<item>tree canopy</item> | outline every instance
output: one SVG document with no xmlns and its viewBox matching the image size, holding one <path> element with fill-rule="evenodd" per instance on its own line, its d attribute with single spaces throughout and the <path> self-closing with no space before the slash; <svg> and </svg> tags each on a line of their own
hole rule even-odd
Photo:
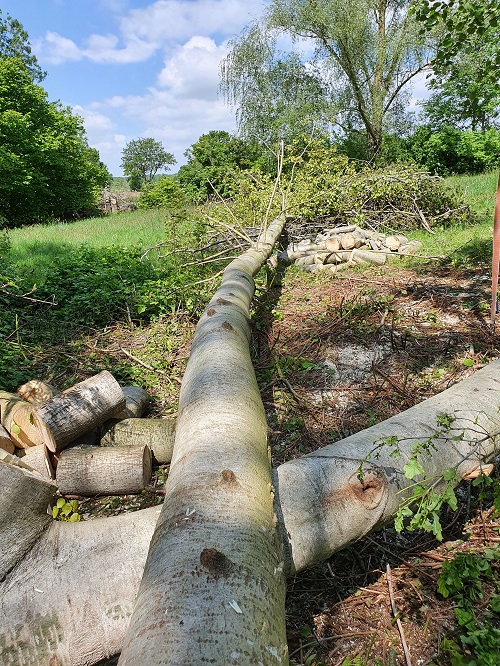
<svg viewBox="0 0 500 666">
<path fill-rule="evenodd" d="M 432 65 L 432 77 L 429 86 L 434 92 L 424 105 L 427 121 L 431 126 L 447 124 L 457 128 L 469 128 L 483 131 L 495 125 L 500 109 L 500 82 L 498 73 L 500 68 L 500 4 L 494 0 L 419 0 L 415 7 L 415 15 L 420 22 L 422 34 L 438 32 L 441 38 Z"/>
<path fill-rule="evenodd" d="M 251 134 L 267 136 L 272 132 L 280 133 L 271 123 L 279 114 L 281 100 L 288 110 L 294 107 L 303 117 L 308 113 L 322 124 L 333 122 L 347 132 L 358 131 L 366 134 L 372 157 L 381 149 L 383 130 L 389 126 L 408 85 L 417 74 L 427 68 L 433 53 L 433 39 L 420 31 L 418 21 L 410 10 L 411 0 L 272 0 L 260 20 L 255 22 L 230 44 L 231 49 L 221 68 L 221 87 L 228 100 L 238 108 L 239 129 L 244 134 L 259 121 L 262 129 L 252 128 Z M 291 40 L 295 50 L 286 54 L 279 51 L 278 44 L 285 39 Z M 264 109 L 256 116 L 253 109 Z M 269 112 L 266 124 L 266 108 Z"/>
<path fill-rule="evenodd" d="M 34 81 L 41 81 L 45 78 L 46 73 L 42 71 L 36 57 L 32 52 L 27 33 L 20 22 L 12 18 L 8 13 L 4 19 L 1 8 L 0 11 L 0 58 L 19 58 L 23 63 L 28 71 L 31 75 Z"/>
<path fill-rule="evenodd" d="M 122 152 L 122 161 L 121 166 L 126 176 L 133 180 L 137 181 L 138 176 L 143 184 L 152 182 L 156 174 L 163 168 L 175 164 L 176 160 L 173 154 L 166 152 L 162 144 L 152 138 L 140 138 L 140 139 L 129 141 Z"/>
<path fill-rule="evenodd" d="M 222 196 L 227 196 L 230 192 L 231 180 L 235 173 L 250 168 L 263 160 L 263 149 L 256 142 L 248 141 L 220 130 L 213 130 L 201 136 L 184 154 L 188 159 L 187 164 L 180 167 L 178 175 L 180 183 L 192 199 L 202 201 L 216 192 Z"/>
<path fill-rule="evenodd" d="M 88 146 L 81 118 L 73 115 L 69 109 L 48 101 L 46 90 L 34 82 L 30 71 L 19 58 L 5 57 L 0 59 L 0 214 L 9 227 L 42 221 L 52 218 L 65 218 L 81 214 L 94 207 L 101 189 L 111 177 L 107 169 L 100 161 L 97 151 Z"/>
</svg>

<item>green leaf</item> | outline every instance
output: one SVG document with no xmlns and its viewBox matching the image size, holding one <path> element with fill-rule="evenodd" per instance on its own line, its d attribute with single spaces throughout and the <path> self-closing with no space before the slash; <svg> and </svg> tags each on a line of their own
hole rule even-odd
<svg viewBox="0 0 500 666">
<path fill-rule="evenodd" d="M 81 517 L 80 514 L 76 513 L 74 513 L 69 517 L 68 522 L 77 522 L 81 521 Z"/>
<path fill-rule="evenodd" d="M 467 359 L 463 359 L 462 364 L 467 367 L 470 367 L 474 365 L 474 361 L 473 359 L 465 358 Z"/>
<path fill-rule="evenodd" d="M 492 610 L 497 613 L 500 613 L 500 594 L 495 594 L 497 595 L 492 596 L 489 605 Z"/>
<path fill-rule="evenodd" d="M 53 519 L 56 519 L 59 513 L 59 508 L 56 506 L 55 505 L 52 509 L 52 515 Z"/>
<path fill-rule="evenodd" d="M 11 432 L 17 435 L 20 434 L 21 430 L 21 429 L 14 421 L 11 426 Z"/>
<path fill-rule="evenodd" d="M 65 499 L 62 497 L 61 497 L 57 499 L 56 506 L 59 508 L 63 508 L 66 503 Z"/>
<path fill-rule="evenodd" d="M 416 458 L 411 458 L 408 462 L 403 468 L 405 477 L 408 479 L 413 479 L 417 476 L 424 473 L 424 469 L 420 463 Z"/>
</svg>

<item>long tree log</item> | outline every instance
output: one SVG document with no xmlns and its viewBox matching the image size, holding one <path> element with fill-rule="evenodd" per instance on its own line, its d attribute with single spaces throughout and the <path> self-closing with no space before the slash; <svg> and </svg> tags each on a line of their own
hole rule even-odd
<svg viewBox="0 0 500 666">
<path fill-rule="evenodd" d="M 115 518 L 99 519 L 73 525 L 54 523 L 46 513 L 46 505 L 55 487 L 29 476 L 17 493 L 0 496 L 2 521 L 4 501 L 16 505 L 11 514 L 18 520 L 26 521 L 28 529 L 22 524 L 18 531 L 23 537 L 29 533 L 28 545 L 13 538 L 19 550 L 13 556 L 10 536 L 3 542 L 0 530 L 0 573 L 12 570 L 0 586 L 0 664 L 50 666 L 58 663 L 70 666 L 86 666 L 120 651 L 159 508 L 143 510 Z M 465 477 L 479 465 L 499 452 L 500 360 L 478 371 L 471 377 L 393 418 L 308 455 L 282 465 L 274 472 L 280 505 L 278 512 L 286 552 L 285 571 L 289 575 L 326 557 L 388 521 L 406 495 L 398 490 L 411 484 L 402 471 L 412 444 L 434 434 L 438 414 L 447 413 L 456 415 L 455 431 L 437 441 L 438 450 L 422 457 L 426 477 L 439 476 L 450 466 L 458 465 L 459 474 Z M 389 456 L 390 448 L 379 450 L 380 456 L 365 465 L 363 484 L 357 475 L 360 462 L 384 436 L 396 435 L 403 452 L 401 461 Z M 18 513 L 18 503 L 39 484 L 48 491 L 33 515 L 30 499 L 25 512 Z M 462 424 L 469 430 L 461 441 L 451 439 Z M 29 545 L 40 534 L 40 542 L 29 552 Z M 214 607 L 213 613 L 225 616 L 225 609 Z M 51 627 L 58 627 L 57 632 L 47 632 L 48 620 Z M 480 447 L 466 441 L 482 440 Z"/>
<path fill-rule="evenodd" d="M 27 482 L 21 482 L 18 474 L 12 475 L 12 467 L 8 473 L 18 490 L 12 511 L 6 519 L 1 514 L 0 553 L 0 662 L 3 666 L 90 666 L 120 652 L 145 563 L 149 545 L 160 509 L 156 507 L 114 517 L 76 523 L 55 522 L 47 513 L 46 505 L 55 488 L 40 479 L 25 478 Z M 37 500 L 35 504 L 23 505 L 24 513 L 19 510 L 22 498 Z M 17 525 L 22 522 L 22 530 L 15 530 L 6 523 L 12 520 Z M 0 464 L 0 481 L 3 469 L 11 466 Z M 12 569 L 13 556 L 19 563 Z M 36 520 L 28 519 L 28 514 L 34 514 Z M 25 555 L 29 543 L 33 546 Z M 26 528 L 30 528 L 28 540 Z M 14 555 L 12 545 L 17 547 Z M 8 536 L 12 542 L 10 549 Z"/>
<path fill-rule="evenodd" d="M 451 388 L 387 420 L 305 456 L 281 465 L 277 470 L 279 499 L 282 512 L 283 537 L 288 543 L 288 573 L 292 574 L 322 560 L 391 520 L 400 505 L 410 494 L 416 480 L 428 485 L 438 480 L 447 469 L 456 468 L 458 475 L 463 478 L 500 453 L 500 359 Z M 418 479 L 407 479 L 403 468 L 412 457 L 415 445 L 427 440 L 433 442 L 417 459 L 425 471 Z M 453 420 L 449 432 L 437 425 L 441 414 L 448 414 Z M 365 459 L 367 463 L 362 466 L 363 480 L 359 478 L 360 465 Z M 393 455 L 396 446 L 401 454 L 398 458 Z M 384 443 L 392 439 L 392 446 Z"/>
<path fill-rule="evenodd" d="M 250 356 L 249 309 L 254 290 L 253 278 L 270 254 L 284 227 L 285 215 L 271 223 L 256 245 L 226 267 L 220 287 L 199 322 L 181 389 L 174 451 L 164 504 L 152 541 L 141 585 L 120 660 L 121 665 L 151 664 L 176 666 L 208 663 L 270 666 L 287 663 L 287 651 L 284 611 L 285 587 L 282 550 L 276 527 L 265 414 Z"/>
<path fill-rule="evenodd" d="M 119 413 L 125 408 L 125 398 L 122 390 L 112 375 L 106 370 L 73 386 L 61 395 L 57 396 L 38 407 L 37 413 L 47 425 L 52 435 L 52 441 L 45 443 L 52 452 L 57 453 L 89 431 L 98 427 L 107 420 Z"/>
</svg>

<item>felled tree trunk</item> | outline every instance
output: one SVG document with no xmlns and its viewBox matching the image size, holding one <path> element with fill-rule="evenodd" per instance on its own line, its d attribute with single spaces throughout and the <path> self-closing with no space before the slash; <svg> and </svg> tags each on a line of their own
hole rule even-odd
<svg viewBox="0 0 500 666">
<path fill-rule="evenodd" d="M 100 445 L 105 447 L 112 446 L 134 446 L 140 444 L 145 444 L 149 446 L 156 461 L 160 464 L 169 463 L 172 457 L 175 435 L 175 421 L 162 419 L 138 418 L 128 418 L 123 420 L 113 419 L 103 424 L 101 431 Z"/>
<path fill-rule="evenodd" d="M 29 477 L 29 473 L 0 463 L 0 484 L 7 482 L 18 490 L 11 493 L 12 509 L 5 517 L 3 498 L 0 516 L 0 664 L 7 666 L 89 666 L 120 652 L 144 566 L 150 541 L 160 508 L 141 510 L 140 517 L 134 512 L 114 517 L 76 523 L 55 522 L 47 513 L 47 506 L 56 488 L 38 478 Z"/>
<path fill-rule="evenodd" d="M 9 465 L 0 465 L 0 558 L 0 663 L 15 666 L 54 666 L 86 666 L 120 652 L 133 603 L 160 507 L 109 518 L 73 524 L 54 523 L 45 511 L 55 486 L 19 469 L 6 475 Z M 495 361 L 462 382 L 395 417 L 299 459 L 284 464 L 275 471 L 276 505 L 286 554 L 284 568 L 288 576 L 323 559 L 388 521 L 406 494 L 397 492 L 413 483 L 402 474 L 411 444 L 435 433 L 437 416 L 445 412 L 458 418 L 448 436 L 436 440 L 437 450 L 420 458 L 427 477 L 438 476 L 455 464 L 463 477 L 500 452 L 500 361 Z M 363 466 L 363 484 L 357 474 L 360 462 L 383 437 L 393 435 L 400 441 L 402 459 L 390 457 L 390 448 L 378 450 L 381 456 Z M 172 529 L 183 534 L 195 515 L 185 509 Z M 215 572 L 225 561 L 209 550 L 202 559 Z M 186 632 L 197 619 L 196 597 L 187 609 Z M 225 606 L 214 604 L 212 614 L 221 620 L 227 616 Z M 222 574 L 211 583 L 227 589 L 226 577 Z M 195 571 L 202 577 L 210 572 L 200 564 Z M 463 440 L 451 439 L 465 427 Z M 157 661 L 142 659 L 136 663 L 147 666 Z M 227 473 L 220 486 L 232 482 Z M 214 628 L 209 622 L 206 632 L 206 639 Z M 242 611 L 245 606 L 229 594 Z M 263 609 L 261 618 L 268 618 L 267 609 Z M 219 495 L 218 489 L 211 486 L 212 494 Z M 214 663 L 229 663 L 222 658 Z"/>
<path fill-rule="evenodd" d="M 455 468 L 462 479 L 500 453 L 500 361 L 494 361 L 467 379 L 439 394 L 385 421 L 305 456 L 286 463 L 278 468 L 276 485 L 282 513 L 283 538 L 287 543 L 287 572 L 291 574 L 322 560 L 391 520 L 401 503 L 410 495 L 416 480 L 428 485 L 436 481 L 450 468 Z M 416 458 L 425 471 L 418 479 L 405 478 L 404 467 L 412 456 L 413 446 L 432 437 L 432 446 Z M 438 420 L 443 413 L 453 418 L 450 429 L 438 436 Z M 392 437 L 398 443 L 391 446 L 380 444 Z M 362 466 L 363 480 L 359 479 L 360 464 L 366 460 Z M 401 457 L 391 456 L 397 446 Z"/>
<path fill-rule="evenodd" d="M 134 446 L 106 448 L 96 447 L 74 447 L 64 450 L 59 457 L 56 475 L 56 484 L 61 494 L 80 495 L 80 496 L 132 494 L 141 492 L 148 484 L 151 479 L 152 471 L 151 451 L 148 446 L 143 444 Z"/>
<path fill-rule="evenodd" d="M 226 268 L 221 285 L 198 324 L 181 390 L 174 451 L 164 504 L 152 541 L 142 581 L 119 663 L 123 666 L 142 664 L 170 665 L 217 664 L 265 664 L 269 666 L 286 663 L 287 653 L 284 611 L 285 584 L 281 546 L 277 533 L 267 441 L 266 419 L 249 352 L 249 309 L 254 290 L 253 277 L 269 255 L 284 226 L 284 216 L 272 223 L 258 241 L 257 247 L 246 252 Z"/>
<path fill-rule="evenodd" d="M 85 433 L 98 427 L 107 420 L 119 413 L 125 408 L 125 399 L 122 389 L 112 375 L 106 370 L 77 384 L 62 394 L 46 402 L 37 408 L 37 414 L 47 425 L 52 435 L 52 441 L 45 442 L 51 452 L 58 453 Z"/>
</svg>

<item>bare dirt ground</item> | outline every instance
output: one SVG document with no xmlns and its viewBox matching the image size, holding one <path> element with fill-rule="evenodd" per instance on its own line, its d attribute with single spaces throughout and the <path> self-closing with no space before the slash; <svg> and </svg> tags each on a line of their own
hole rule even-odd
<svg viewBox="0 0 500 666">
<path fill-rule="evenodd" d="M 257 292 L 253 324 L 253 352 L 256 371 L 268 417 L 270 442 L 274 465 L 316 449 L 387 418 L 451 386 L 500 355 L 500 334 L 489 327 L 490 278 L 487 267 L 460 271 L 447 267 L 401 268 L 396 265 L 338 276 L 302 274 L 290 269 L 283 279 Z M 500 526 L 498 515 L 479 503 L 470 484 L 463 483 L 459 510 L 443 514 L 445 542 L 440 545 L 426 533 L 397 534 L 392 528 L 371 535 L 322 564 L 290 580 L 287 604 L 288 639 L 292 663 L 313 665 L 407 664 L 396 619 L 400 620 L 413 665 L 447 664 L 438 654 L 441 639 L 456 632 L 452 603 L 436 594 L 436 583 L 443 561 L 460 550 L 498 545 Z M 115 327 L 95 335 L 74 355 L 73 373 L 81 375 L 96 367 L 120 372 L 131 365 L 151 388 L 154 416 L 170 417 L 174 414 L 177 395 L 195 323 L 179 314 L 146 328 Z M 81 509 L 85 517 L 135 509 L 162 501 L 162 489 L 168 469 L 158 470 L 150 490 L 135 498 L 82 500 Z M 173 326 L 177 332 L 165 341 L 164 331 Z M 393 596 L 396 612 L 389 600 Z"/>
</svg>

